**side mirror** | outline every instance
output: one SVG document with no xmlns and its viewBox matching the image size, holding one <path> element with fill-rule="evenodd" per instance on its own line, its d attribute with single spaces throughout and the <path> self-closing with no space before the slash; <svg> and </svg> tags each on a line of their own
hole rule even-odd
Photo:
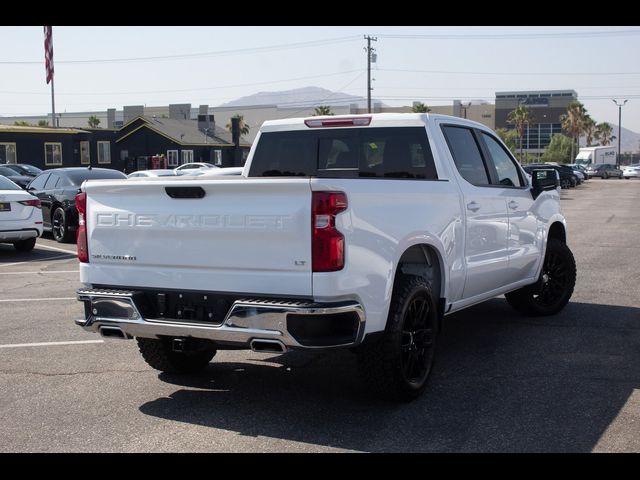
<svg viewBox="0 0 640 480">
<path fill-rule="evenodd" d="M 557 173 L 555 169 L 535 169 L 531 171 L 532 181 L 532 189 L 531 189 L 534 200 L 544 191 L 554 190 L 560 185 Z"/>
</svg>

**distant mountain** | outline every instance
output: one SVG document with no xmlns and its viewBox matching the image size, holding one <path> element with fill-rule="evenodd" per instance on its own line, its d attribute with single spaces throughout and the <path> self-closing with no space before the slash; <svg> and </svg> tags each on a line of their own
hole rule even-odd
<svg viewBox="0 0 640 480">
<path fill-rule="evenodd" d="M 640 134 L 622 127 L 621 132 L 621 149 L 622 153 L 629 152 L 640 152 Z M 618 125 L 610 124 L 612 128 L 612 134 L 616 137 L 610 145 L 617 147 L 618 143 Z M 580 146 L 586 146 L 586 140 L 584 136 L 580 140 Z"/>
<path fill-rule="evenodd" d="M 220 105 L 220 107 L 237 107 L 263 105 L 276 105 L 280 107 L 299 107 L 323 105 L 347 105 L 355 103 L 362 108 L 366 107 L 367 101 L 365 97 L 358 96 L 337 92 L 333 92 L 324 88 L 314 87 L 305 87 L 286 91 L 266 92 L 261 92 L 248 96 L 243 97 Z M 378 101 L 372 99 L 372 104 Z"/>
</svg>

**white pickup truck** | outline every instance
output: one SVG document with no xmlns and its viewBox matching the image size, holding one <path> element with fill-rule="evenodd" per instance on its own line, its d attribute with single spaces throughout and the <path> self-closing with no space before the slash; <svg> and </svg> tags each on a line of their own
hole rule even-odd
<svg viewBox="0 0 640 480">
<path fill-rule="evenodd" d="M 575 262 L 567 243 L 566 222 L 561 212 L 555 171 L 534 169 L 531 182 L 505 146 L 491 130 L 478 123 L 447 116 L 423 114 L 378 114 L 265 121 L 251 150 L 242 177 L 158 177 L 133 182 L 108 180 L 85 183 L 76 200 L 80 218 L 77 239 L 82 287 L 77 293 L 85 308 L 85 317 L 75 322 L 83 328 L 112 338 L 136 339 L 146 363 L 161 371 L 190 372 L 205 368 L 218 350 L 243 348 L 261 352 L 285 352 L 292 349 L 349 348 L 356 353 L 364 380 L 377 394 L 403 401 L 417 397 L 424 389 L 431 371 L 437 336 L 443 316 L 502 294 L 515 309 L 529 315 L 552 315 L 563 309 L 572 294 L 576 276 Z"/>
</svg>

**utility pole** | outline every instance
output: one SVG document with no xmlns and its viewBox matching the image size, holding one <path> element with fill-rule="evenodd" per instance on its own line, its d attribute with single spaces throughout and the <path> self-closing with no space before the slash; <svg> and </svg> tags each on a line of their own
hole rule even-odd
<svg viewBox="0 0 640 480">
<path fill-rule="evenodd" d="M 372 92 L 371 83 L 371 66 L 372 52 L 376 51 L 371 46 L 371 41 L 377 41 L 377 37 L 372 37 L 368 35 L 363 36 L 367 41 L 367 47 L 364 48 L 367 53 L 367 99 L 368 113 L 371 113 L 371 90 Z"/>
<path fill-rule="evenodd" d="M 618 153 L 617 157 L 616 168 L 620 168 L 621 152 L 621 109 L 628 101 L 628 99 L 626 99 L 621 103 L 619 103 L 614 99 L 611 100 L 618 106 L 619 110 L 619 125 L 618 146 Z"/>
</svg>

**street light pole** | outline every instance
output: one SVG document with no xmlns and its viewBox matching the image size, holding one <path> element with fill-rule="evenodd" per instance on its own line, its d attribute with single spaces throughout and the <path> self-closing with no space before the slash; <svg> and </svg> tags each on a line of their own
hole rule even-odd
<svg viewBox="0 0 640 480">
<path fill-rule="evenodd" d="M 614 99 L 611 100 L 618 106 L 619 110 L 619 125 L 618 146 L 618 153 L 617 157 L 616 168 L 620 168 L 621 150 L 621 109 L 628 101 L 628 99 L 626 99 L 621 103 L 620 104 Z"/>
</svg>

